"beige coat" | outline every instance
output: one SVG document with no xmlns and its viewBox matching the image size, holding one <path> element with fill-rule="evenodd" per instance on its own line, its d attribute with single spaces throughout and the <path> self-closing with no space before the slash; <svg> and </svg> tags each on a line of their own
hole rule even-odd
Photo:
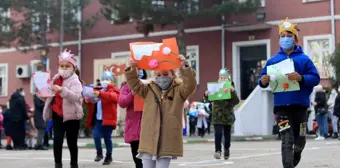
<svg viewBox="0 0 340 168">
<path fill-rule="evenodd" d="M 197 83 L 195 77 L 195 73 L 193 69 L 189 67 L 180 69 L 181 75 L 183 76 L 183 80 L 176 78 L 168 90 L 163 94 L 159 88 L 153 81 L 148 84 L 141 82 L 138 78 L 137 73 L 135 68 L 128 67 L 125 71 L 126 79 L 129 86 L 133 91 L 145 99 L 141 127 L 141 133 L 138 153 L 146 153 L 159 156 L 175 156 L 179 157 L 183 155 L 182 122 L 184 103 L 191 94 L 195 91 Z M 149 85 L 151 86 L 160 102 L 160 109 L 154 94 L 148 86 Z"/>
</svg>

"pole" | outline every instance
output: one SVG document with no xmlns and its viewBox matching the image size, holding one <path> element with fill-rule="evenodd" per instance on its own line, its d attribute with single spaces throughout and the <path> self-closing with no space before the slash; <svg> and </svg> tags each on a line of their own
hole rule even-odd
<svg viewBox="0 0 340 168">
<path fill-rule="evenodd" d="M 81 25 L 82 21 L 82 9 L 79 3 L 78 12 L 79 17 L 78 20 L 79 18 L 78 22 L 79 20 L 78 29 L 79 29 L 78 32 L 78 52 L 79 62 L 79 66 L 78 68 L 81 75 L 81 70 L 82 54 L 82 29 Z"/>
<path fill-rule="evenodd" d="M 221 27 L 221 66 L 223 70 L 225 67 L 225 16 L 223 13 L 221 17 L 222 22 Z M 222 5 L 224 2 L 225 1 L 222 1 Z"/>
<path fill-rule="evenodd" d="M 61 1 L 60 12 L 61 17 L 60 18 L 60 33 L 59 31 L 60 35 L 60 43 L 59 47 L 60 53 L 63 52 L 63 43 L 64 27 L 64 0 L 59 0 Z"/>
<path fill-rule="evenodd" d="M 334 0 L 331 0 L 330 6 L 331 10 L 331 32 L 333 37 L 332 38 L 332 42 L 333 46 L 331 46 L 334 50 L 336 45 L 336 41 L 335 26 L 335 14 L 334 10 L 335 10 L 334 4 Z"/>
</svg>

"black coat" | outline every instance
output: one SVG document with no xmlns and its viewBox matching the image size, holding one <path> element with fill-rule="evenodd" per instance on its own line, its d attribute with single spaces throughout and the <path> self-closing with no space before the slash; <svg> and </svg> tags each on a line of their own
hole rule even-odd
<svg viewBox="0 0 340 168">
<path fill-rule="evenodd" d="M 326 108 L 327 106 L 327 102 L 326 93 L 324 92 L 316 92 L 315 97 L 315 101 L 317 104 L 315 107 L 316 114 L 317 113 L 319 113 L 319 110 L 322 108 Z"/>
<path fill-rule="evenodd" d="M 27 120 L 28 118 L 26 104 L 24 97 L 18 92 L 14 92 L 11 97 L 9 102 L 10 106 L 10 111 L 9 116 L 12 122 L 13 121 L 20 121 Z"/>
<path fill-rule="evenodd" d="M 46 103 L 41 100 L 35 95 L 34 96 L 34 119 L 35 127 L 38 129 L 45 129 L 46 127 L 46 123 L 43 118 L 43 109 L 45 104 Z"/>
<path fill-rule="evenodd" d="M 335 100 L 334 109 L 333 115 L 336 115 L 334 116 L 340 117 L 340 94 L 339 92 Z"/>
<path fill-rule="evenodd" d="M 11 126 L 11 122 L 9 114 L 10 113 L 9 110 L 6 110 L 3 114 L 4 120 L 3 124 L 5 131 L 5 135 L 7 136 L 11 136 L 11 132 L 10 130 Z"/>
</svg>

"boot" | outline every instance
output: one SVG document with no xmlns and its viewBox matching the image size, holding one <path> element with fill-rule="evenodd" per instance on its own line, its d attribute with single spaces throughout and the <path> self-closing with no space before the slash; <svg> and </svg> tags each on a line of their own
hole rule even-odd
<svg viewBox="0 0 340 168">
<path fill-rule="evenodd" d="M 216 153 L 215 151 L 214 158 L 217 159 L 221 159 L 221 153 L 222 152 L 218 151 Z"/>
<path fill-rule="evenodd" d="M 103 165 L 109 165 L 113 162 L 112 155 L 113 154 L 107 154 L 104 160 Z"/>
<path fill-rule="evenodd" d="M 295 168 L 299 163 L 301 159 L 301 152 L 294 152 L 294 157 L 293 164 Z"/>
<path fill-rule="evenodd" d="M 13 147 L 11 145 L 7 145 L 6 148 L 6 150 L 13 150 Z"/>
<path fill-rule="evenodd" d="M 331 138 L 333 139 L 335 139 L 339 138 L 338 133 L 334 133 L 333 137 Z"/>
<path fill-rule="evenodd" d="M 48 148 L 47 148 L 42 145 L 39 145 L 35 147 L 35 150 L 48 150 Z"/>
<path fill-rule="evenodd" d="M 96 156 L 94 161 L 97 162 L 101 161 L 103 158 L 103 154 L 99 152 L 97 152 L 97 156 Z"/>
<path fill-rule="evenodd" d="M 62 163 L 55 163 L 55 168 L 62 168 L 63 167 Z"/>
<path fill-rule="evenodd" d="M 224 151 L 224 159 L 227 160 L 228 160 L 230 156 L 230 151 L 228 150 L 230 149 Z"/>
</svg>

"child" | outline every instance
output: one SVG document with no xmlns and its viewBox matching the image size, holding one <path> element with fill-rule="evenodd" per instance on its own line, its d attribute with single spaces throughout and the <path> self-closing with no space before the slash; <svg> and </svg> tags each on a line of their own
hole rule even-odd
<svg viewBox="0 0 340 168">
<path fill-rule="evenodd" d="M 181 65 L 180 70 L 183 80 L 177 77 L 174 70 L 167 70 L 155 71 L 154 74 L 155 78 L 148 81 L 149 83 L 144 83 L 138 79 L 137 71 L 135 62 L 130 62 L 130 64 L 125 71 L 126 80 L 130 88 L 138 95 L 144 98 L 144 108 L 141 126 L 141 131 L 139 148 L 137 157 L 143 160 L 143 168 L 155 168 L 157 167 L 168 168 L 170 164 L 171 159 L 175 159 L 183 156 L 182 119 L 184 103 L 187 99 L 195 90 L 197 84 L 194 71 L 185 60 L 184 56 L 180 55 Z"/>
<path fill-rule="evenodd" d="M 203 138 L 205 134 L 206 130 L 208 126 L 207 119 L 208 116 L 209 118 L 209 114 L 206 112 L 205 108 L 205 105 L 203 103 L 199 103 L 197 107 L 198 108 L 197 119 L 197 123 L 196 127 L 198 128 L 198 135 L 202 137 Z"/>
<path fill-rule="evenodd" d="M 136 168 L 143 168 L 142 160 L 136 157 L 138 153 L 139 142 L 140 138 L 141 125 L 142 115 L 142 111 L 135 111 L 134 108 L 134 94 L 130 88 L 129 87 L 127 83 L 123 83 L 121 89 L 121 94 L 119 98 L 118 104 L 123 108 L 126 108 L 125 124 L 124 135 L 124 139 L 125 143 L 129 143 L 131 147 L 131 151 Z M 139 69 L 138 74 L 139 79 L 143 80 L 147 79 L 147 75 L 145 70 Z"/>
<path fill-rule="evenodd" d="M 88 110 L 87 127 L 93 128 L 93 135 L 95 146 L 96 146 L 97 154 L 94 161 L 98 162 L 103 159 L 103 155 L 101 139 L 103 136 L 104 140 L 106 149 L 106 156 L 104 160 L 103 165 L 107 165 L 111 164 L 112 160 L 112 131 L 116 128 L 117 124 L 117 104 L 120 92 L 119 88 L 118 88 L 112 84 L 113 80 L 113 73 L 109 71 L 105 71 L 102 75 L 101 88 L 97 87 L 94 92 L 95 96 L 100 99 L 97 103 L 92 103 L 85 98 L 85 102 L 88 106 Z"/>
<path fill-rule="evenodd" d="M 3 124 L 4 118 L 2 114 L 3 110 L 2 112 L 2 107 L 0 107 L 0 150 L 2 147 L 2 143 L 1 142 L 2 136 L 2 132 L 4 128 L 3 129 Z"/>
<path fill-rule="evenodd" d="M 53 139 L 54 143 L 53 145 L 55 166 L 57 168 L 62 168 L 62 154 L 63 144 L 65 132 L 66 132 L 66 136 L 67 142 L 71 157 L 70 162 L 72 168 L 78 168 L 78 148 L 77 144 L 79 131 L 80 127 L 80 121 L 83 117 L 82 98 L 82 85 L 79 78 L 75 73 L 77 65 L 75 60 L 72 58 L 73 54 L 66 50 L 59 55 L 59 65 L 58 74 L 54 76 L 51 82 L 51 89 L 56 93 L 54 97 L 50 97 L 46 100 L 43 112 L 43 116 L 45 121 L 53 119 L 53 131 L 54 135 Z"/>
<path fill-rule="evenodd" d="M 7 141 L 6 146 L 6 150 L 13 150 L 12 143 L 11 133 L 10 128 L 11 128 L 10 124 L 11 126 L 11 121 L 9 115 L 9 102 L 7 102 L 7 108 L 3 114 L 3 126 L 5 130 L 5 133 Z"/>
<path fill-rule="evenodd" d="M 224 132 L 224 158 L 225 160 L 229 159 L 230 154 L 229 147 L 230 149 L 231 128 L 235 120 L 234 109 L 233 111 L 234 106 L 238 104 L 239 103 L 239 99 L 234 88 L 234 84 L 229 88 L 231 92 L 231 99 L 225 100 L 218 100 L 211 102 L 213 103 L 212 114 L 212 123 L 214 124 L 215 136 L 215 152 L 214 157 L 215 159 L 219 159 L 221 158 L 222 146 L 221 148 L 222 140 L 222 132 Z M 230 78 L 228 71 L 225 69 L 221 69 L 219 73 L 219 77 L 218 81 L 220 82 L 227 81 L 231 81 Z M 210 91 L 206 91 L 205 96 L 207 97 Z"/>
<path fill-rule="evenodd" d="M 26 142 L 28 149 L 32 150 L 34 146 L 33 145 L 33 141 L 34 139 L 37 135 L 37 131 L 35 127 L 34 119 L 33 108 L 30 108 L 27 115 L 28 115 L 29 119 L 28 117 L 27 123 L 26 138 L 27 144 Z"/>
</svg>

